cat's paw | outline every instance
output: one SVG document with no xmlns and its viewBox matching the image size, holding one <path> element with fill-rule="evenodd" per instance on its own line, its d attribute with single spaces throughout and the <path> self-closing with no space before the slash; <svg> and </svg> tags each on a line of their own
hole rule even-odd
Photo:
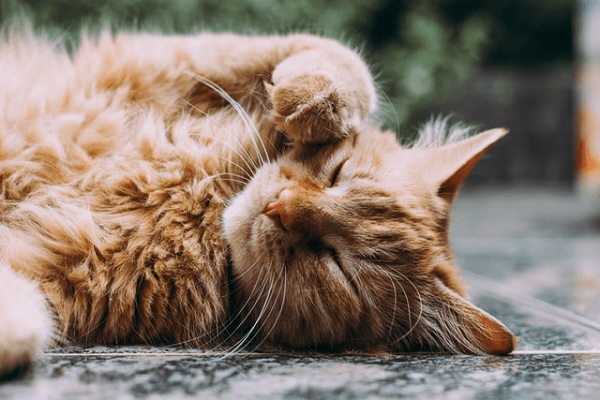
<svg viewBox="0 0 600 400">
<path fill-rule="evenodd" d="M 52 329 L 52 323 L 43 296 L 32 282 L 12 271 L 8 266 L 0 264 L 0 379 L 5 379 L 31 367 L 50 340 Z"/>
<path fill-rule="evenodd" d="M 336 87 L 332 79 L 324 75 L 316 74 L 298 76 L 284 83 L 269 87 L 273 107 L 272 118 L 278 129 L 286 133 L 291 140 L 302 143 L 325 143 L 342 139 L 348 136 L 351 128 L 358 124 L 358 112 L 353 109 L 352 102 L 344 92 Z"/>
</svg>

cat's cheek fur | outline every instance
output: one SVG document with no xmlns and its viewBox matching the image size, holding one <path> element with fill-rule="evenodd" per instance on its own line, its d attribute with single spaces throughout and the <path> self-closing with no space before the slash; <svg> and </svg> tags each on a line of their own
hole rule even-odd
<svg viewBox="0 0 600 400">
<path fill-rule="evenodd" d="M 43 296 L 35 284 L 24 277 L 17 274 L 11 268 L 4 264 L 0 264 L 0 377 L 28 367 L 32 364 L 43 350 L 51 341 L 53 328 L 53 324 Z"/>
</svg>

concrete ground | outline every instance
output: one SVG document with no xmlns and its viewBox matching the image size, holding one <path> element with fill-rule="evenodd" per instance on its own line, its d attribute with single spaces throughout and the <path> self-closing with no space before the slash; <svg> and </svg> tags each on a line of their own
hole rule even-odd
<svg viewBox="0 0 600 400">
<path fill-rule="evenodd" d="M 402 398 L 425 399 L 591 399 L 600 397 L 600 222 L 589 207 L 580 203 L 571 191 L 561 188 L 522 186 L 502 189 L 467 189 L 457 200 L 452 239 L 458 262 L 465 273 L 474 302 L 499 318 L 519 337 L 520 349 L 508 357 L 425 354 L 413 354 L 378 357 L 345 356 L 341 357 L 240 354 L 224 358 L 214 354 L 165 348 L 141 347 L 113 348 L 74 348 L 54 350 L 45 354 L 33 372 L 14 380 L 0 383 L 0 399 L 176 399 L 189 397 L 207 399 L 381 399 Z"/>
</svg>

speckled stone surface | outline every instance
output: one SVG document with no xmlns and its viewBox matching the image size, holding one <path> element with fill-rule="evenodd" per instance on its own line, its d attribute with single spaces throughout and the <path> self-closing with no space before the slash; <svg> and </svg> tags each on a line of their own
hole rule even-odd
<svg viewBox="0 0 600 400">
<path fill-rule="evenodd" d="M 235 356 L 225 359 L 220 359 L 191 354 L 167 355 L 154 353 L 147 355 L 85 355 L 48 355 L 40 364 L 35 374 L 3 385 L 0 393 L 3 399 L 65 399 L 92 398 L 96 399 L 175 398 L 193 397 L 205 399 L 213 398 L 234 399 L 375 399 L 398 398 L 447 399 L 521 399 L 530 397 L 548 399 L 567 399 L 596 398 L 600 387 L 600 354 L 520 354 L 508 357 L 480 357 L 421 354 L 396 356 L 383 358 L 346 357 Z"/>
<path fill-rule="evenodd" d="M 224 357 L 220 354 L 151 347 L 108 348 L 104 347 L 56 349 L 45 354 L 33 371 L 18 378 L 0 383 L 0 399 L 172 399 L 187 398 L 210 399 L 515 399 L 591 399 L 600 397 L 600 224 L 590 209 L 578 202 L 571 192 L 561 189 L 515 187 L 504 190 L 481 190 L 464 192 L 457 201 L 452 238 L 458 261 L 465 273 L 473 301 L 499 318 L 515 332 L 520 342 L 519 350 L 509 357 L 418 354 L 383 357 L 240 354 Z"/>
</svg>

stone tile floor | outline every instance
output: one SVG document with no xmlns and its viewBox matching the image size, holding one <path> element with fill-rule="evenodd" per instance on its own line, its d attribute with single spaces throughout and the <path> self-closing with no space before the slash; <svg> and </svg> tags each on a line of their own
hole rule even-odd
<svg viewBox="0 0 600 400">
<path fill-rule="evenodd" d="M 0 382 L 0 399 L 168 399 L 191 398 L 212 399 L 381 399 L 402 398 L 425 399 L 588 399 L 600 397 L 600 227 L 599 219 L 568 190 L 558 188 L 524 186 L 492 190 L 487 189 L 467 190 L 459 197 L 456 207 L 452 240 L 459 262 L 469 283 L 473 300 L 507 324 L 519 337 L 520 349 L 508 357 L 425 354 L 394 355 L 389 357 L 327 356 L 301 356 L 242 354 L 226 357 L 216 354 L 151 347 L 60 349 L 47 352 L 32 372 L 12 381 Z"/>
</svg>

